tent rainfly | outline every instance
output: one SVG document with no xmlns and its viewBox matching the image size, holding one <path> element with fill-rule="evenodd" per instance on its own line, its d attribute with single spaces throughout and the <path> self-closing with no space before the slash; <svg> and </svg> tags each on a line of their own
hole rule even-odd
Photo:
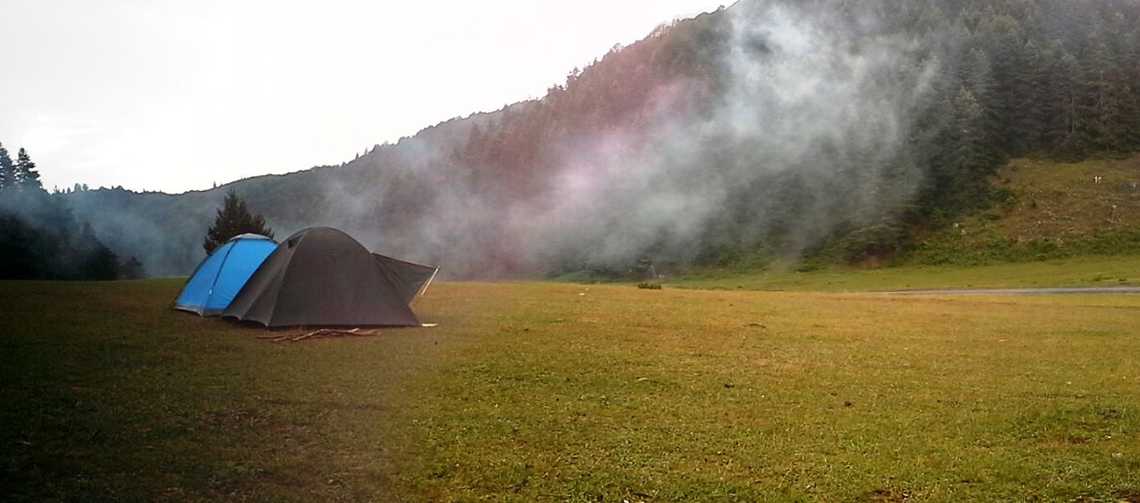
<svg viewBox="0 0 1140 503">
<path fill-rule="evenodd" d="M 230 304 L 240 290 L 263 262 L 277 248 L 277 243 L 268 237 L 254 234 L 243 234 L 230 239 L 202 261 L 188 280 L 175 303 L 175 309 L 192 312 L 205 316 L 220 315 Z"/>
<path fill-rule="evenodd" d="M 439 269 L 372 254 L 352 237 L 337 229 L 317 227 L 300 231 L 284 240 L 253 275 L 224 312 L 223 317 L 259 323 L 269 328 L 300 326 L 420 326 L 419 322 L 408 304 L 417 292 L 422 292 Z"/>
<path fill-rule="evenodd" d="M 423 265 L 388 257 L 374 252 L 373 257 L 378 266 L 406 303 L 411 303 L 417 295 L 423 295 L 438 272 L 438 267 Z"/>
</svg>

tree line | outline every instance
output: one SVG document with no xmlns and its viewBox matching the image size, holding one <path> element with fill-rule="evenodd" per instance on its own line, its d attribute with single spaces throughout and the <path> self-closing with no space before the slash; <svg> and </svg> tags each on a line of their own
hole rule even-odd
<svg viewBox="0 0 1140 503">
<path fill-rule="evenodd" d="M 36 166 L 24 148 L 19 149 L 16 162 L 13 162 L 6 148 L 0 143 L 0 192 L 9 189 L 20 191 L 29 191 L 42 190 L 39 174 L 36 170 Z"/>
<path fill-rule="evenodd" d="M 0 143 L 0 279 L 89 280 L 133 279 L 144 276 L 143 265 L 135 256 L 122 260 L 98 239 L 88 222 L 78 220 L 60 193 L 50 194 L 44 190 L 35 164 L 25 149 L 19 149 L 17 159 L 13 162 L 7 149 Z"/>
</svg>

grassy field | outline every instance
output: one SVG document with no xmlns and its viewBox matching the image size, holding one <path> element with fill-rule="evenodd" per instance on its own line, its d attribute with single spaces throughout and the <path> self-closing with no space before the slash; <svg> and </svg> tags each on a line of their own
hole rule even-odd
<svg viewBox="0 0 1140 503">
<path fill-rule="evenodd" d="M 439 284 L 416 307 L 437 328 L 386 330 L 380 336 L 277 344 L 256 339 L 263 331 L 169 310 L 179 281 L 90 284 L 0 283 L 0 500 L 18 500 L 573 501 L 733 501 L 778 500 L 887 501 L 1140 500 L 1140 296 L 997 298 L 894 297 L 877 294 L 793 293 L 685 290 L 541 283 Z"/>
<path fill-rule="evenodd" d="M 795 291 L 849 292 L 887 290 L 954 288 L 1006 288 L 1140 286 L 1140 256 L 1117 256 L 1113 257 L 1083 257 L 1035 262 L 1001 264 L 975 267 L 910 265 L 875 269 L 863 269 L 837 266 L 830 269 L 802 272 L 789 268 L 774 268 L 770 270 L 748 273 L 726 272 L 708 272 L 673 280 L 670 285 L 684 288 Z"/>
</svg>

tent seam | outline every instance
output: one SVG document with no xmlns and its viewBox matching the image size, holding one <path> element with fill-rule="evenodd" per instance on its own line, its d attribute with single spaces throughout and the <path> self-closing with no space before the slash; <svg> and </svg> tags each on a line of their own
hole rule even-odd
<svg viewBox="0 0 1140 503">
<path fill-rule="evenodd" d="M 291 247 L 292 249 L 287 261 L 284 265 L 285 269 L 280 282 L 279 286 L 274 294 L 273 303 L 267 320 L 265 324 L 266 328 L 272 328 L 272 323 L 275 318 L 278 301 L 281 291 L 288 279 L 291 272 L 291 263 L 294 257 L 307 236 L 307 233 L 299 237 L 295 245 Z M 284 244 L 289 240 L 287 239 L 281 243 Z"/>
<path fill-rule="evenodd" d="M 221 275 L 222 270 L 230 254 L 237 246 L 241 240 L 237 240 L 227 250 L 220 263 L 219 268 L 213 279 L 207 296 L 202 308 L 202 312 L 204 313 L 208 310 L 208 306 L 214 294 L 214 292 L 218 279 Z"/>
</svg>

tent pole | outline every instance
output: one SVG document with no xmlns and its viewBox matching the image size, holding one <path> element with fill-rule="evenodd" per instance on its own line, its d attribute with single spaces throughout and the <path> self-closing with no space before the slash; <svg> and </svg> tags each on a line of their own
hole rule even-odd
<svg viewBox="0 0 1140 503">
<path fill-rule="evenodd" d="M 431 283 L 433 282 L 440 269 L 439 267 L 436 267 L 428 281 L 424 285 L 419 291 L 416 296 L 423 296 L 426 292 Z"/>
</svg>

